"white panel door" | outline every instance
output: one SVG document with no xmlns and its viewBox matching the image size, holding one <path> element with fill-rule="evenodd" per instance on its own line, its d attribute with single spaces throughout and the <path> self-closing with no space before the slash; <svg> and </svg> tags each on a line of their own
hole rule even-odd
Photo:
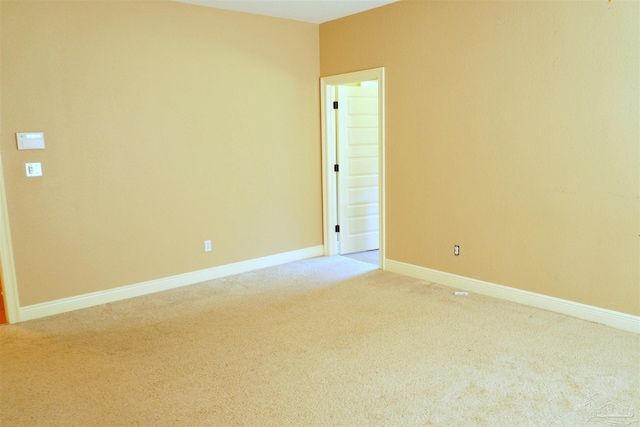
<svg viewBox="0 0 640 427">
<path fill-rule="evenodd" d="M 375 249 L 379 249 L 379 214 L 378 165 L 378 87 L 338 86 L 338 141 L 337 153 L 339 168 L 338 177 L 338 215 L 340 228 L 339 239 L 340 254 L 345 254 Z"/>
</svg>

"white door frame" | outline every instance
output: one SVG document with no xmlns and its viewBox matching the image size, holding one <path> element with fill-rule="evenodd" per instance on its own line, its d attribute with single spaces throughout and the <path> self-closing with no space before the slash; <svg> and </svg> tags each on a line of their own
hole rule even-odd
<svg viewBox="0 0 640 427">
<path fill-rule="evenodd" d="M 321 78 L 321 109 L 322 143 L 322 172 L 323 194 L 323 222 L 324 256 L 338 255 L 337 238 L 334 228 L 338 223 L 337 212 L 336 187 L 336 176 L 333 168 L 336 163 L 336 132 L 335 113 L 332 106 L 335 96 L 335 86 L 344 85 L 374 80 L 378 80 L 378 124 L 379 176 L 379 243 L 380 269 L 385 270 L 385 190 L 385 97 L 384 67 L 367 70 L 331 76 Z"/>
<path fill-rule="evenodd" d="M 5 310 L 8 323 L 15 323 L 20 321 L 19 304 L 15 269 L 7 206 L 1 155 L 0 156 L 0 268 L 2 276 L 2 283 L 3 289 Z"/>
</svg>

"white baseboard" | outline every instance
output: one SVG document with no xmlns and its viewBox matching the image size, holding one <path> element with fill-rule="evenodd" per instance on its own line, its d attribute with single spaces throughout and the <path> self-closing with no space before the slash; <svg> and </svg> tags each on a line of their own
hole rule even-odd
<svg viewBox="0 0 640 427">
<path fill-rule="evenodd" d="M 19 308 L 19 321 L 25 321 L 62 313 L 153 293 L 189 285 L 241 273 L 323 255 L 323 245 L 234 263 L 144 282 L 57 300 L 23 307 Z"/>
<path fill-rule="evenodd" d="M 577 318 L 610 326 L 619 329 L 640 334 L 640 317 L 584 304 L 509 287 L 414 265 L 387 259 L 384 267 L 388 271 L 451 287 L 462 290 L 510 301 L 563 314 Z"/>
</svg>

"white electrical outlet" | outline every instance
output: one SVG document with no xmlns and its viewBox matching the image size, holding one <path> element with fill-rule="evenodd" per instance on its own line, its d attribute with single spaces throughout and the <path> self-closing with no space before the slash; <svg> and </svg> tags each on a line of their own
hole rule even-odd
<svg viewBox="0 0 640 427">
<path fill-rule="evenodd" d="M 460 246 L 458 245 L 454 245 L 454 254 L 455 256 L 459 256 L 460 254 Z"/>
<path fill-rule="evenodd" d="M 205 252 L 210 252 L 212 249 L 212 245 L 211 240 L 205 240 L 204 242 L 204 246 Z"/>
<path fill-rule="evenodd" d="M 42 176 L 42 170 L 41 163 L 37 162 L 38 163 L 25 163 L 26 169 L 26 176 L 29 177 L 35 177 Z"/>
</svg>

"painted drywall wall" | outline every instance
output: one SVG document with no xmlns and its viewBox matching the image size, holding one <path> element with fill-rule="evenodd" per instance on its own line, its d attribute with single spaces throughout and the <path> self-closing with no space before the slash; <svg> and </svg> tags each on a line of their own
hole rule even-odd
<svg viewBox="0 0 640 427">
<path fill-rule="evenodd" d="M 319 121 L 319 48 L 317 25 L 169 2 L 43 2 L 1 1 L 1 50 L 2 120 L 1 145 L 20 304 L 25 306 L 322 244 Z M 43 131 L 47 149 L 38 151 L 17 151 L 15 132 Z M 43 178 L 26 178 L 24 162 L 42 162 Z M 212 239 L 213 252 L 204 253 L 204 239 Z"/>
<path fill-rule="evenodd" d="M 472 2 L 404 1 L 320 25 L 321 75 L 326 76 L 382 66 L 386 68 L 386 258 L 639 316 L 640 312 L 640 210 L 639 8 L 639 2 Z M 460 257 L 453 256 L 453 244 L 461 245 Z"/>
</svg>

